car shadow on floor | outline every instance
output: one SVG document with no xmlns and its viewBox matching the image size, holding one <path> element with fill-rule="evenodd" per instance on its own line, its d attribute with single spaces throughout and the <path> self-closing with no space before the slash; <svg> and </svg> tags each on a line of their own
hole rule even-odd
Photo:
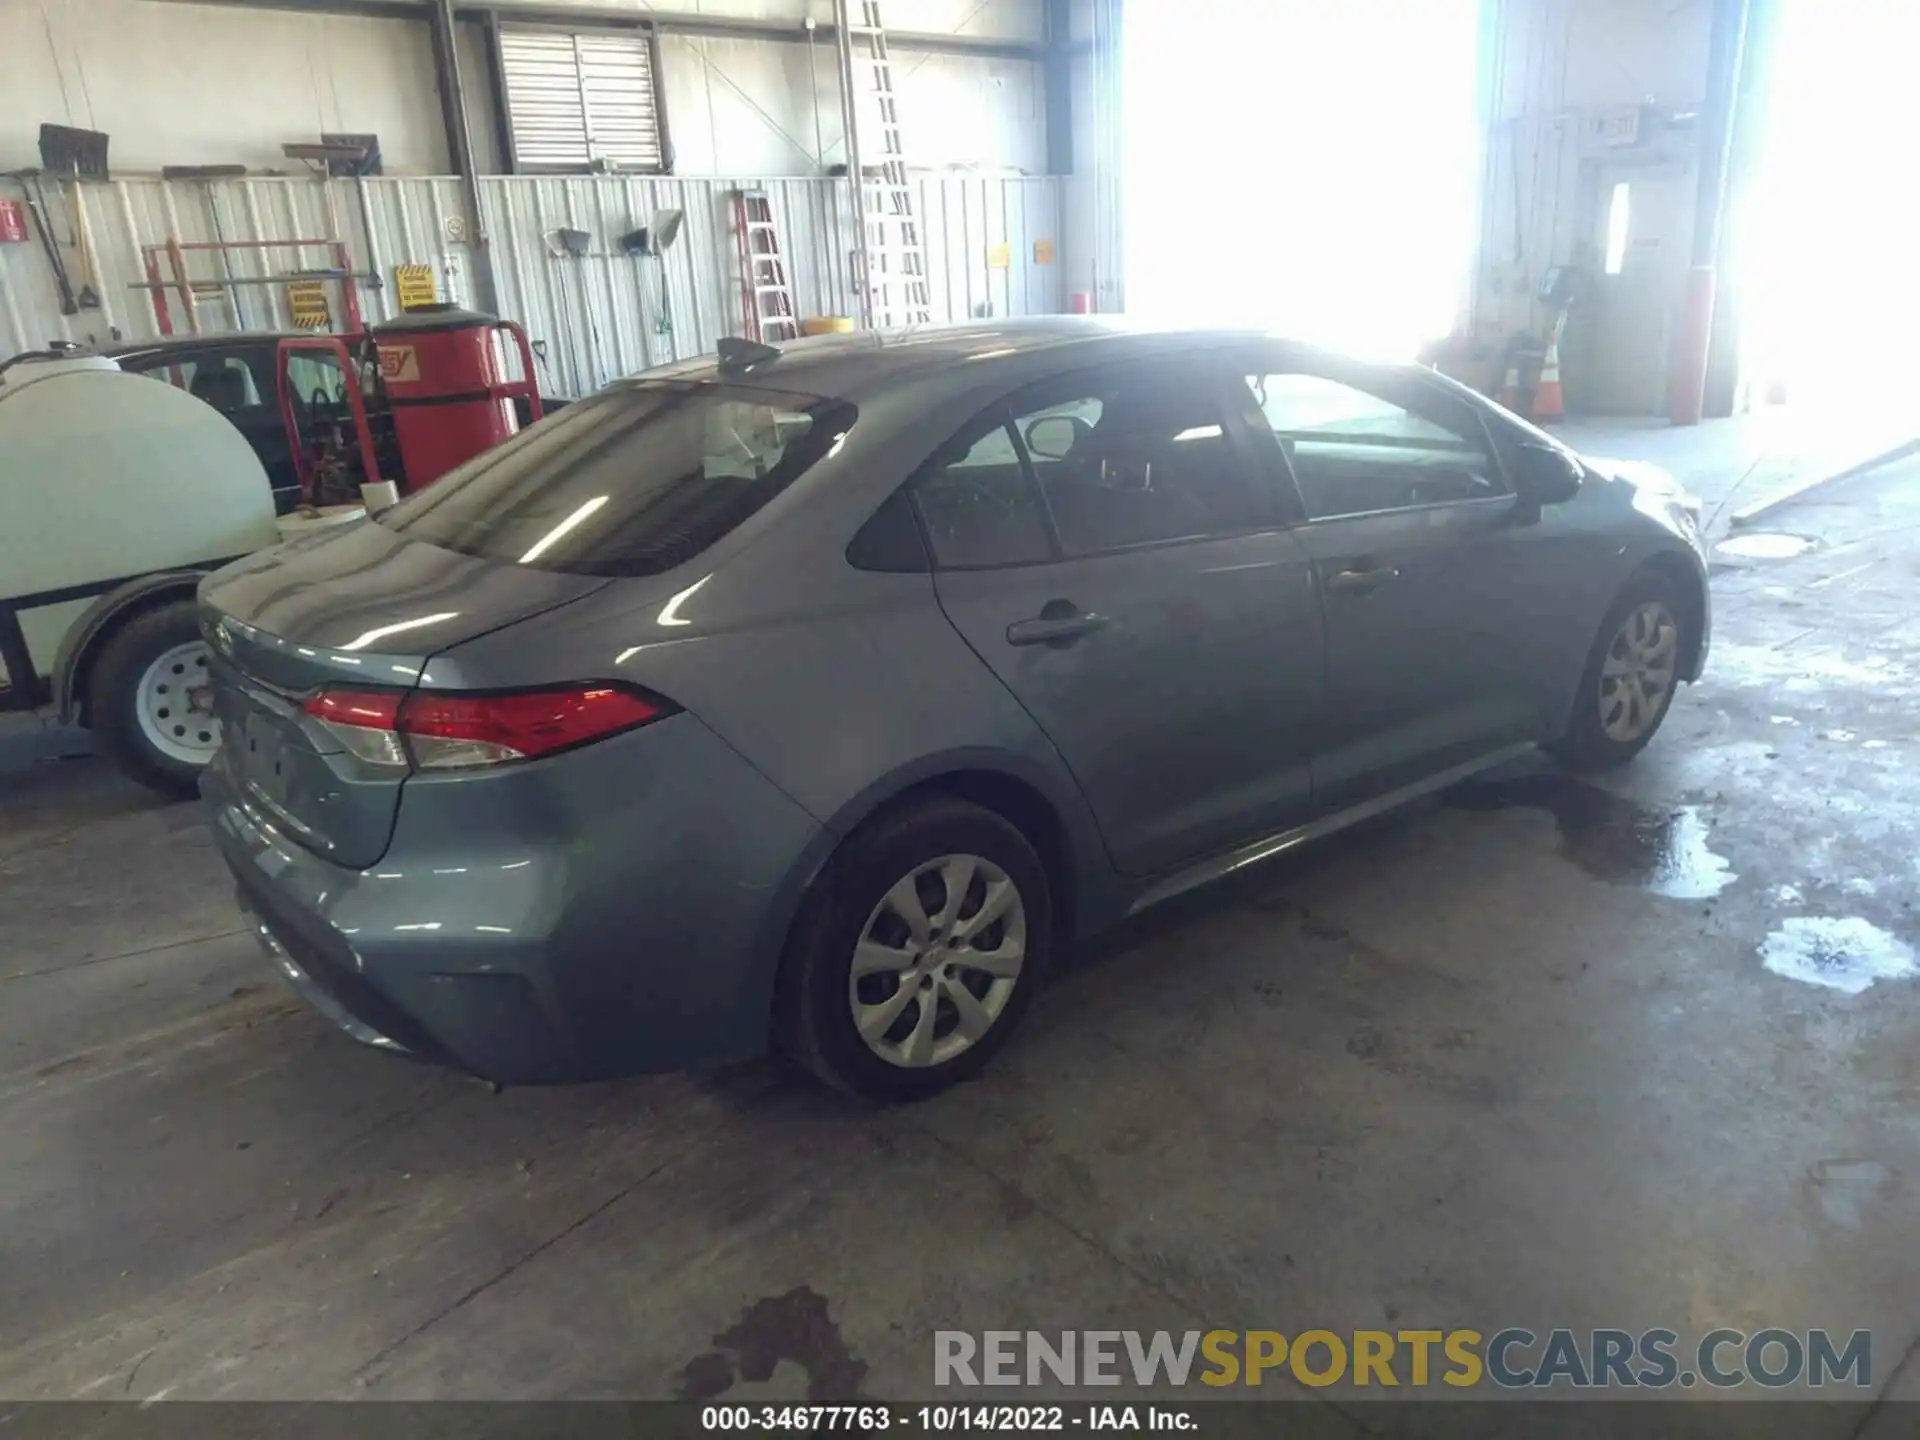
<svg viewBox="0 0 1920 1440">
<path fill-rule="evenodd" d="M 1109 930 L 1076 943 L 1063 954 L 1056 978 L 1095 972 L 1147 946 L 1232 911 L 1250 909 L 1272 914 L 1301 908 L 1286 898 L 1288 891 L 1323 872 L 1380 848 L 1430 822 L 1444 807 L 1439 799 L 1426 799 L 1386 815 L 1373 817 L 1335 834 L 1247 867 L 1240 872 L 1159 904 L 1149 911 L 1127 918 Z"/>
</svg>

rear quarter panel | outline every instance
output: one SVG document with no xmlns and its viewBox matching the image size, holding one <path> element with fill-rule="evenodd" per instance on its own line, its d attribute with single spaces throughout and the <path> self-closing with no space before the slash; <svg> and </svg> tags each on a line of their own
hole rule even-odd
<svg viewBox="0 0 1920 1440">
<path fill-rule="evenodd" d="M 1081 918 L 1091 922 L 1122 907 L 1093 819 L 1058 754 L 1025 710 L 975 656 L 941 613 L 927 574 L 876 574 L 822 564 L 808 595 L 785 600 L 749 556 L 662 599 L 652 582 L 632 582 L 643 603 L 623 604 L 621 581 L 584 605 L 524 622 L 434 658 L 431 672 L 464 685 L 525 685 L 560 679 L 613 678 L 639 684 L 686 708 L 835 836 L 843 836 L 902 791 L 952 772 L 987 769 L 1022 780 L 1048 800 L 1068 839 Z"/>
<path fill-rule="evenodd" d="M 1085 801 L 1050 741 L 945 619 L 928 573 L 877 573 L 854 569 L 844 555 L 859 527 L 951 433 L 1003 390 L 1058 362 L 1037 354 L 992 380 L 940 370 L 863 397 L 846 443 L 707 552 L 668 574 L 613 582 L 587 601 L 434 654 L 421 683 L 440 688 L 477 688 L 599 678 L 622 679 L 656 691 L 690 711 L 834 835 L 844 835 L 901 791 L 955 770 L 993 770 L 1024 780 L 1052 806 L 1070 847 L 1081 930 L 1124 912 L 1125 900 Z"/>
</svg>

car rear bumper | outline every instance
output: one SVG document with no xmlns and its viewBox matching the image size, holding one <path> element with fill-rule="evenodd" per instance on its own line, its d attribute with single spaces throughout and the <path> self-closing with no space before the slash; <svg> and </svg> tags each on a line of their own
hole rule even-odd
<svg viewBox="0 0 1920 1440">
<path fill-rule="evenodd" d="M 364 871 L 337 865 L 293 842 L 246 793 L 221 754 L 202 779 L 219 847 L 237 882 L 241 903 L 280 972 L 313 1007 L 357 1039 L 510 1084 L 553 1083 L 727 1063 L 766 1049 L 778 958 L 802 888 L 826 851 L 826 835 L 809 816 L 692 717 L 682 715 L 580 751 L 494 773 L 410 777 L 387 853 Z"/>
</svg>

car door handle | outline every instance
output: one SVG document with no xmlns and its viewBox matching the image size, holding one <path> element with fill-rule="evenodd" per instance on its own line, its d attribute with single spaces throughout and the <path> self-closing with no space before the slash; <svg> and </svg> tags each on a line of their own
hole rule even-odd
<svg viewBox="0 0 1920 1440">
<path fill-rule="evenodd" d="M 1064 648 L 1086 635 L 1104 627 L 1109 623 L 1108 617 L 1092 612 L 1049 614 L 1014 622 L 1007 627 L 1006 636 L 1008 643 L 1015 646 L 1048 645 L 1055 648 Z"/>
<path fill-rule="evenodd" d="M 1326 579 L 1326 587 L 1330 592 L 1362 595 L 1369 594 L 1383 585 L 1399 577 L 1399 570 L 1391 567 L 1350 568 L 1337 571 Z"/>
</svg>

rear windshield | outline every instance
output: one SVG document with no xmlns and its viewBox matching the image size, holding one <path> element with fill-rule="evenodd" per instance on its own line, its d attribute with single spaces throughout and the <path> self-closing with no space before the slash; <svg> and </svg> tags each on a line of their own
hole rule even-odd
<svg viewBox="0 0 1920 1440">
<path fill-rule="evenodd" d="M 626 577 L 663 573 L 699 554 L 775 497 L 830 449 L 854 421 L 852 406 L 811 396 L 717 385 L 623 386 L 577 402 L 521 435 L 477 457 L 378 516 L 378 523 L 411 538 L 474 556 L 575 574 Z"/>
</svg>

